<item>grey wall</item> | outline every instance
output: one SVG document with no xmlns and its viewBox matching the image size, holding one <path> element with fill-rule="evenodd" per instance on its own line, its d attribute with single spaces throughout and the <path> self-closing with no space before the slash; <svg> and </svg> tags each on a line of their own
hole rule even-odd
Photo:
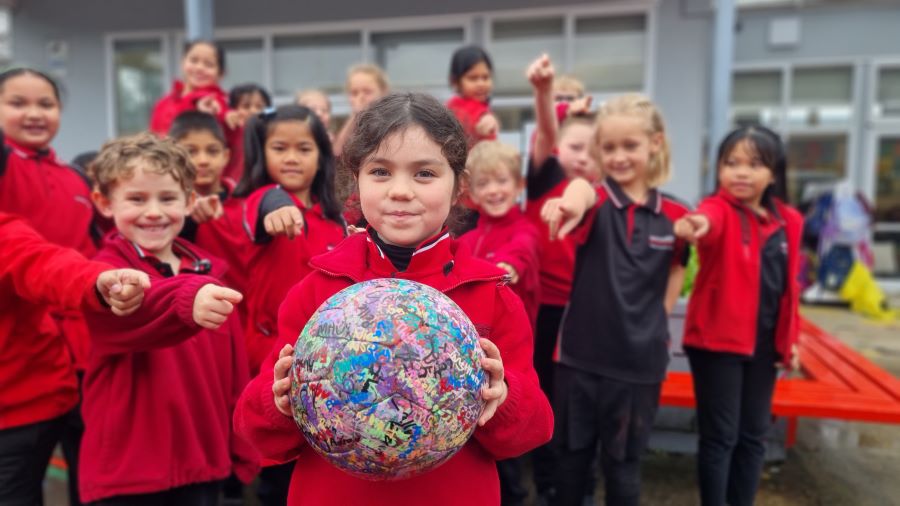
<svg viewBox="0 0 900 506">
<path fill-rule="evenodd" d="M 900 56 L 900 4 L 891 5 L 874 5 L 863 8 L 850 6 L 810 8 L 799 12 L 791 9 L 752 11 L 742 13 L 739 18 L 740 29 L 737 34 L 735 60 L 739 62 L 767 60 L 788 60 L 812 58 L 831 58 L 870 57 L 891 55 Z M 800 41 L 795 47 L 784 49 L 772 49 L 768 44 L 770 20 L 779 17 L 800 17 Z"/>
<path fill-rule="evenodd" d="M 663 189 L 693 204 L 700 197 L 701 185 L 702 137 L 706 122 L 709 77 L 708 66 L 710 54 L 708 47 L 711 36 L 712 18 L 707 15 L 696 15 L 684 12 L 680 1 L 662 0 L 659 9 L 655 78 L 653 94 L 664 115 L 670 138 L 672 154 L 672 179 Z"/>
</svg>

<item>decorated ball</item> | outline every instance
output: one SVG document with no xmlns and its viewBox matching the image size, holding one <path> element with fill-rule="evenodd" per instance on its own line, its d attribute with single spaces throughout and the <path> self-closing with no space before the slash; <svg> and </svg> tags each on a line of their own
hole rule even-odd
<svg viewBox="0 0 900 506">
<path fill-rule="evenodd" d="M 421 283 L 398 279 L 375 279 L 350 286 L 326 300 L 307 323 L 296 343 L 291 372 L 291 402 L 294 419 L 310 445 L 329 462 L 352 475 L 371 480 L 392 480 L 408 478 L 433 469 L 446 461 L 467 442 L 484 407 L 481 390 L 487 379 L 479 361 L 483 355 L 475 328 L 464 312 L 445 294 Z"/>
</svg>

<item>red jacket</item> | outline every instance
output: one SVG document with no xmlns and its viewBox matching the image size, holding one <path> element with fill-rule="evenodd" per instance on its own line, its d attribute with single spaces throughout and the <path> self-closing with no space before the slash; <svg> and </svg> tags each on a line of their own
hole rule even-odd
<svg viewBox="0 0 900 506">
<path fill-rule="evenodd" d="M 6 167 L 0 171 L 0 210 L 20 215 L 45 238 L 54 244 L 75 249 L 89 259 L 97 250 L 91 238 L 91 227 L 94 215 L 94 209 L 90 199 L 90 189 L 85 178 L 74 169 L 58 159 L 52 149 L 36 150 L 20 146 L 7 137 L 6 147 L 9 151 Z M 89 336 L 80 311 L 56 309 L 52 312 L 58 328 L 57 332 L 64 336 L 72 359 L 82 370 L 88 354 Z"/>
<path fill-rule="evenodd" d="M 446 106 L 455 116 L 461 124 L 466 135 L 469 148 L 483 140 L 492 140 L 496 139 L 496 135 L 485 137 L 480 136 L 476 131 L 476 126 L 481 117 L 491 112 L 488 103 L 469 98 L 465 98 L 457 95 L 453 97 L 447 102 Z"/>
<path fill-rule="evenodd" d="M 140 309 L 128 317 L 118 318 L 105 314 L 87 314 L 93 340 L 84 386 L 83 415 L 86 426 L 80 454 L 79 485 L 82 501 L 89 502 L 121 495 L 158 492 L 194 483 L 225 479 L 234 471 L 244 482 L 250 482 L 258 469 L 258 457 L 249 445 L 234 434 L 230 423 L 235 403 L 248 378 L 240 321 L 232 316 L 217 330 L 202 329 L 193 320 L 193 303 L 199 288 L 210 283 L 218 284 L 225 266 L 177 238 L 173 247 L 185 265 L 211 268 L 210 275 L 186 274 L 164 277 L 139 247 L 118 234 L 109 239 L 97 258 L 117 266 L 142 270 L 150 275 L 152 286 L 146 293 Z"/>
<path fill-rule="evenodd" d="M 0 211 L 0 430 L 56 418 L 72 409 L 78 401 L 77 383 L 66 345 L 48 311 L 50 305 L 72 309 L 101 308 L 95 291 L 96 278 L 103 271 L 110 269 L 109 265 L 88 261 L 76 251 L 52 244 L 39 235 L 22 218 Z"/>
<path fill-rule="evenodd" d="M 752 211 L 741 204 L 722 189 L 716 195 L 706 198 L 695 211 L 709 218 L 711 230 L 697 243 L 700 267 L 688 305 L 684 334 L 684 345 L 715 351 L 736 353 L 749 356 L 754 354 L 760 289 L 760 267 L 762 242 L 757 218 Z M 799 288 L 800 242 L 803 223 L 802 217 L 796 210 L 776 200 L 775 207 L 778 215 L 772 218 L 783 221 L 788 244 L 787 273 L 786 288 L 781 298 L 775 338 L 776 351 L 783 357 L 785 364 L 790 363 L 792 345 L 797 342 L 799 327 Z"/>
<path fill-rule="evenodd" d="M 572 286 L 575 264 L 575 256 L 577 247 L 573 238 L 569 236 L 562 240 L 551 240 L 548 226 L 541 218 L 540 213 L 545 202 L 552 198 L 561 197 L 569 181 L 564 179 L 547 193 L 535 199 L 528 198 L 525 213 L 529 221 L 534 225 L 538 232 L 540 257 L 540 292 L 539 301 L 540 305 L 565 306 L 568 302 Z"/>
<path fill-rule="evenodd" d="M 502 262 L 509 264 L 515 269 L 519 277 L 518 283 L 510 285 L 513 290 L 522 300 L 533 328 L 536 321 L 539 301 L 540 285 L 539 269 L 540 265 L 539 237 L 537 230 L 517 207 L 513 207 L 507 214 L 499 218 L 493 218 L 484 213 L 480 214 L 476 228 L 470 231 L 459 238 L 459 243 L 470 248 L 475 257 L 486 260 L 495 265 Z"/>
<path fill-rule="evenodd" d="M 500 505 L 500 496 L 495 461 L 519 455 L 549 441 L 553 422 L 551 407 L 540 389 L 532 363 L 532 338 L 522 304 L 502 282 L 502 270 L 479 259 L 447 237 L 414 255 L 406 271 L 398 273 L 364 232 L 349 237 L 334 250 L 311 260 L 314 272 L 290 291 L 279 312 L 279 339 L 257 377 L 250 383 L 240 399 L 235 416 L 235 429 L 254 444 L 265 458 L 280 461 L 296 460 L 288 501 L 289 505 L 364 504 L 371 506 L 400 506 L 427 502 L 434 505 Z M 274 406 L 272 391 L 272 371 L 279 349 L 286 343 L 294 344 L 306 322 L 325 299 L 354 283 L 387 276 L 416 280 L 443 291 L 467 313 L 482 336 L 490 339 L 499 347 L 503 360 L 509 396 L 485 427 L 476 428 L 473 438 L 447 462 L 431 472 L 399 482 L 374 482 L 356 478 L 329 464 L 308 446 L 292 418 L 282 415 Z"/>
<path fill-rule="evenodd" d="M 222 202 L 223 215 L 217 219 L 197 225 L 196 237 L 193 242 L 201 249 L 211 254 L 215 257 L 225 260 L 228 268 L 222 279 L 228 286 L 244 293 L 248 284 L 249 275 L 247 267 L 253 246 L 244 227 L 245 199 L 232 196 L 235 185 L 235 181 L 225 178 L 222 182 L 228 195 Z"/>
<path fill-rule="evenodd" d="M 301 201 L 291 194 L 294 204 L 301 209 L 305 222 L 305 228 L 302 235 L 291 240 L 283 236 L 273 238 L 266 236 L 268 242 L 254 246 L 251 251 L 249 265 L 253 275 L 249 280 L 246 295 L 248 318 L 246 325 L 246 341 L 251 375 L 255 375 L 261 362 L 269 353 L 272 343 L 276 341 L 278 308 L 290 288 L 303 279 L 311 270 L 308 263 L 312 257 L 332 249 L 345 237 L 344 227 L 324 217 L 320 204 L 306 210 Z M 266 232 L 257 230 L 260 206 L 266 193 L 277 185 L 268 185 L 254 192 L 246 200 L 245 228 L 251 240 Z"/>
<path fill-rule="evenodd" d="M 149 126 L 150 130 L 161 136 L 166 136 L 174 120 L 180 113 L 191 110 L 196 110 L 198 101 L 211 94 L 218 104 L 220 111 L 217 117 L 224 131 L 228 132 L 225 122 L 225 115 L 228 110 L 228 96 L 217 84 L 197 89 L 184 94 L 184 83 L 177 79 L 173 84 L 171 92 L 158 100 L 153 109 Z"/>
<path fill-rule="evenodd" d="M 231 179 L 235 181 L 240 181 L 244 171 L 244 138 L 245 126 L 241 126 L 226 131 L 226 142 L 230 151 L 230 155 L 228 163 L 223 171 L 222 176 L 223 181 L 227 179 Z"/>
</svg>

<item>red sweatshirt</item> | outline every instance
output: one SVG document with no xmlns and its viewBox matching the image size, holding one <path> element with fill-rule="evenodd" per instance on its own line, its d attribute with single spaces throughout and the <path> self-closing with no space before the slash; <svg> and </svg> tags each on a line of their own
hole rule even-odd
<svg viewBox="0 0 900 506">
<path fill-rule="evenodd" d="M 210 253 L 215 257 L 225 260 L 228 267 L 223 279 L 228 286 L 244 293 L 248 284 L 249 274 L 247 267 L 253 246 L 244 227 L 245 199 L 232 196 L 236 183 L 232 180 L 227 178 L 222 181 L 225 188 L 224 197 L 222 199 L 223 215 L 217 219 L 197 225 L 196 234 L 192 241 L 201 249 Z"/>
<path fill-rule="evenodd" d="M 542 167 L 537 170 L 531 166 L 529 170 L 528 195 L 525 214 L 538 231 L 540 255 L 540 305 L 562 306 L 568 303 L 572 286 L 576 252 L 576 244 L 571 235 L 562 240 L 551 240 L 548 226 L 541 218 L 540 214 L 543 206 L 548 199 L 560 197 L 569 183 L 556 156 L 547 157 Z"/>
<path fill-rule="evenodd" d="M 22 219 L 0 211 L 0 430 L 56 418 L 71 410 L 78 401 L 77 383 L 66 346 L 48 312 L 49 305 L 73 309 L 101 309 L 100 303 L 95 292 L 96 277 L 103 271 L 110 269 L 109 265 L 89 261 L 72 249 L 59 247 L 45 240 Z"/>
<path fill-rule="evenodd" d="M 90 259 L 97 250 L 91 238 L 91 226 L 94 214 L 94 209 L 90 199 L 90 189 L 85 178 L 74 169 L 58 159 L 52 149 L 36 150 L 19 145 L 7 137 L 5 143 L 8 154 L 6 167 L 0 170 L 0 210 L 23 216 L 33 228 L 49 241 L 60 246 L 73 248 Z M 65 337 L 71 358 L 79 369 L 83 369 L 88 354 L 89 336 L 80 311 L 56 309 L 52 312 L 58 328 L 57 332 Z"/>
<path fill-rule="evenodd" d="M 166 136 L 174 120 L 180 113 L 191 110 L 196 110 L 198 101 L 210 94 L 214 97 L 220 108 L 220 113 L 216 116 L 225 131 L 229 132 L 224 119 L 228 109 L 228 96 L 217 84 L 193 90 L 187 93 L 184 92 L 184 82 L 175 79 L 170 93 L 162 97 L 155 105 L 152 112 L 149 129 L 160 136 Z"/>
<path fill-rule="evenodd" d="M 517 207 L 513 207 L 507 214 L 499 218 L 493 218 L 484 213 L 480 214 L 476 228 L 458 238 L 460 243 L 470 248 L 475 257 L 486 260 L 496 265 L 502 262 L 511 265 L 519 276 L 518 282 L 511 285 L 512 289 L 522 300 L 533 328 L 536 321 L 539 301 L 540 285 L 539 269 L 540 263 L 539 239 L 537 230 Z"/>
<path fill-rule="evenodd" d="M 496 135 L 485 137 L 480 136 L 476 131 L 476 126 L 481 117 L 490 112 L 490 108 L 488 103 L 469 98 L 465 98 L 457 95 L 453 97 L 447 102 L 446 106 L 455 116 L 461 124 L 466 135 L 469 148 L 483 140 L 496 140 Z"/>
<path fill-rule="evenodd" d="M 275 347 L 264 363 L 260 372 L 243 393 L 235 413 L 235 429 L 254 444 L 265 458 L 280 461 L 296 460 L 288 501 L 290 506 L 334 504 L 365 504 L 369 506 L 399 506 L 426 503 L 441 506 L 500 505 L 500 496 L 495 461 L 519 455 L 548 441 L 552 432 L 553 417 L 548 401 L 541 391 L 532 364 L 532 336 L 522 304 L 501 280 L 503 272 L 496 267 L 473 257 L 467 248 L 462 248 L 445 233 L 441 239 L 428 241 L 429 247 L 418 249 L 405 272 L 398 272 L 366 233 L 359 233 L 349 237 L 331 252 L 312 259 L 313 273 L 290 291 L 279 311 L 279 336 Z M 447 462 L 431 472 L 399 482 L 374 482 L 356 478 L 329 464 L 310 448 L 292 419 L 280 413 L 274 406 L 272 390 L 272 369 L 280 348 L 287 343 L 294 344 L 306 322 L 322 302 L 335 293 L 357 282 L 388 276 L 419 281 L 444 292 L 466 312 L 482 336 L 492 340 L 501 351 L 509 395 L 489 423 L 476 429 L 473 438 Z"/>
<path fill-rule="evenodd" d="M 110 238 L 97 258 L 119 267 L 139 268 L 150 275 L 152 287 L 146 291 L 141 307 L 129 317 L 119 318 L 104 314 L 88 314 L 93 343 L 84 385 L 83 415 L 86 426 L 80 454 L 79 485 L 82 501 L 89 502 L 121 495 L 158 492 L 185 485 L 224 479 L 233 471 L 244 481 L 249 483 L 258 469 L 258 456 L 249 445 L 234 434 L 230 421 L 236 401 L 248 378 L 240 321 L 232 315 L 218 330 L 204 330 L 193 321 L 193 303 L 199 288 L 210 283 L 218 284 L 225 266 L 178 238 L 172 247 L 182 261 L 181 274 L 165 277 L 158 261 L 118 234 Z M 208 270 L 210 275 L 194 274 Z"/>
<path fill-rule="evenodd" d="M 760 287 L 760 271 L 762 240 L 759 219 L 754 213 L 725 191 L 721 189 L 716 195 L 706 198 L 695 210 L 710 220 L 710 232 L 697 243 L 700 267 L 688 305 L 685 324 L 684 345 L 715 351 L 730 352 L 749 356 L 753 355 L 756 342 Z M 799 330 L 799 284 L 800 246 L 803 218 L 796 210 L 776 200 L 774 216 L 769 219 L 782 220 L 787 240 L 787 275 L 786 286 L 781 298 L 775 333 L 775 347 L 787 366 L 790 362 L 792 345 L 797 342 Z"/>
<path fill-rule="evenodd" d="M 267 192 L 276 188 L 276 185 L 268 185 L 254 192 L 246 200 L 245 228 L 250 238 L 258 243 L 252 250 L 249 265 L 253 274 L 247 287 L 246 297 L 248 316 L 246 324 L 246 339 L 251 375 L 255 375 L 261 362 L 268 355 L 272 345 L 276 341 L 278 308 L 290 288 L 304 278 L 310 271 L 309 260 L 314 256 L 332 249 L 342 240 L 345 234 L 344 227 L 324 217 L 321 207 L 317 204 L 308 209 L 294 195 L 289 195 L 293 204 L 300 208 L 305 222 L 305 226 L 302 235 L 291 240 L 283 236 L 273 238 L 267 235 L 260 224 L 260 209 Z"/>
</svg>

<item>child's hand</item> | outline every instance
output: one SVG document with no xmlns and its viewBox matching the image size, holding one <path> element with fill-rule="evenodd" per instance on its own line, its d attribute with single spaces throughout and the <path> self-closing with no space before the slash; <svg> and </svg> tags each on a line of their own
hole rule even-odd
<svg viewBox="0 0 900 506">
<path fill-rule="evenodd" d="M 499 407 L 506 399 L 508 392 L 508 388 L 504 379 L 504 369 L 499 350 L 496 345 L 487 339 L 481 338 L 479 342 L 486 355 L 481 362 L 483 368 L 489 375 L 489 383 L 487 387 L 482 390 L 483 398 L 486 402 L 484 410 L 478 421 L 479 426 L 484 426 L 494 415 Z"/>
<path fill-rule="evenodd" d="M 510 277 L 510 284 L 515 284 L 519 281 L 519 276 L 515 268 L 511 265 L 505 262 L 498 262 L 497 266 L 507 271 Z"/>
<path fill-rule="evenodd" d="M 237 110 L 229 110 L 225 115 L 225 121 L 226 125 L 229 129 L 233 130 L 243 125 L 246 119 L 243 113 Z"/>
<path fill-rule="evenodd" d="M 149 276 L 143 272 L 131 269 L 120 269 L 101 272 L 97 279 L 96 287 L 103 299 L 110 307 L 114 315 L 125 316 L 131 314 L 139 308 L 144 296 L 144 291 L 151 286 Z"/>
<path fill-rule="evenodd" d="M 539 92 L 548 92 L 552 87 L 555 71 L 548 54 L 544 54 L 530 64 L 526 72 L 527 77 L 533 88 Z"/>
<path fill-rule="evenodd" d="M 794 371 L 799 371 L 801 363 L 799 349 L 796 343 L 791 346 L 791 369 Z"/>
<path fill-rule="evenodd" d="M 192 219 L 199 224 L 202 223 L 220 218 L 223 214 L 223 210 L 220 199 L 218 195 L 208 195 L 210 196 L 197 197 L 194 209 L 191 214 Z"/>
<path fill-rule="evenodd" d="M 274 378 L 273 385 L 274 403 L 279 412 L 288 417 L 292 416 L 290 401 L 291 380 L 289 376 L 289 372 L 292 365 L 292 360 L 293 348 L 290 344 L 286 344 L 279 353 L 279 357 L 274 366 Z"/>
<path fill-rule="evenodd" d="M 489 113 L 482 116 L 477 123 L 475 127 L 476 133 L 483 138 L 492 137 L 496 135 L 500 128 L 499 122 L 493 114 Z"/>
<path fill-rule="evenodd" d="M 264 223 L 265 231 L 271 236 L 285 235 L 289 240 L 302 234 L 304 223 L 302 214 L 297 206 L 286 206 L 273 211 L 264 217 Z"/>
<path fill-rule="evenodd" d="M 574 100 L 570 103 L 566 113 L 566 117 L 570 117 L 589 113 L 592 105 L 592 96 L 588 95 Z"/>
<path fill-rule="evenodd" d="M 354 225 L 348 225 L 346 228 L 347 236 L 362 232 L 364 232 L 367 230 L 363 227 L 358 227 Z"/>
<path fill-rule="evenodd" d="M 197 110 L 217 117 L 221 113 L 221 108 L 220 104 L 216 101 L 215 96 L 210 94 L 203 97 L 197 100 Z"/>
<path fill-rule="evenodd" d="M 708 218 L 700 214 L 689 214 L 676 221 L 674 225 L 674 234 L 679 238 L 693 244 L 708 233 L 710 228 L 710 224 Z"/>
<path fill-rule="evenodd" d="M 193 320 L 202 327 L 209 329 L 217 329 L 225 322 L 234 309 L 234 305 L 240 302 L 243 297 L 241 293 L 228 288 L 213 284 L 205 284 L 196 294 L 193 307 Z"/>
<path fill-rule="evenodd" d="M 569 200 L 562 197 L 547 200 L 541 210 L 541 218 L 548 226 L 551 240 L 561 240 L 579 224 L 588 208 L 579 200 L 575 199 Z"/>
</svg>

